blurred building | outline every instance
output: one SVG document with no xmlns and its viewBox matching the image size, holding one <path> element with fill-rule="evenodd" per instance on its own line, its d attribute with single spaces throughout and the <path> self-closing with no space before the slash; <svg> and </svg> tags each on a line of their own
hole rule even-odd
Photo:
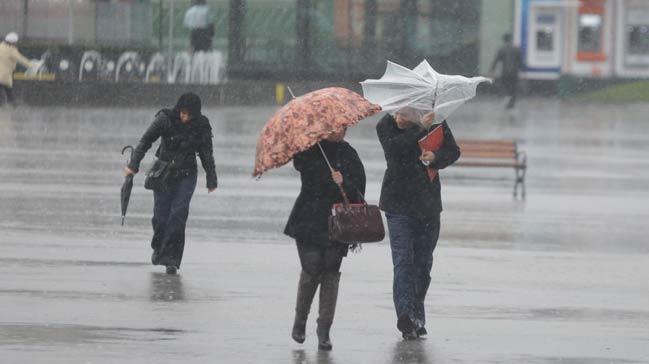
<svg viewBox="0 0 649 364">
<path fill-rule="evenodd" d="M 563 75 L 594 78 L 649 78 L 649 0 L 566 0 L 562 1 L 550 0 L 517 0 L 515 6 L 515 42 L 521 46 L 525 65 L 523 77 L 530 79 L 557 79 Z"/>
<path fill-rule="evenodd" d="M 387 59 L 412 66 L 425 57 L 443 71 L 476 74 L 493 52 L 480 50 L 482 42 L 494 48 L 502 32 L 511 31 L 513 24 L 513 0 L 207 0 L 214 13 L 215 34 L 213 48 L 227 55 L 230 74 L 236 77 L 284 78 L 296 75 L 306 78 L 347 78 L 382 72 Z M 169 53 L 185 50 L 188 46 L 189 30 L 182 26 L 183 15 L 190 5 L 190 0 L 1 0 L 0 5 L 0 33 L 18 31 L 25 41 L 24 46 L 37 52 L 54 47 L 79 50 L 118 51 L 139 50 L 150 53 L 158 51 Z M 491 10 L 496 3 L 504 12 Z M 483 20 L 483 13 L 492 18 Z"/>
<path fill-rule="evenodd" d="M 443 72 L 471 75 L 486 73 L 505 33 L 512 33 L 523 54 L 524 66 L 522 77 L 533 80 L 555 80 L 564 75 L 599 78 L 649 78 L 649 0 L 208 0 L 214 15 L 215 32 L 213 49 L 222 53 L 227 60 L 229 78 L 305 79 L 357 79 L 382 73 L 387 59 L 412 67 L 424 57 Z M 118 55 L 132 50 L 146 56 L 158 52 L 167 56 L 188 49 L 189 30 L 183 27 L 183 15 L 191 4 L 191 0 L 1 0 L 0 5 L 0 33 L 18 31 L 25 41 L 22 46 L 35 58 L 47 49 L 64 48 L 70 57 L 79 59 L 84 51 L 91 50 Z"/>
</svg>

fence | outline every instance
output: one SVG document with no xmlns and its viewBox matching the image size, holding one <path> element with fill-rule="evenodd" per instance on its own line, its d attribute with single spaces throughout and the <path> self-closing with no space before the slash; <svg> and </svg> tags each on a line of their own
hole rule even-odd
<svg viewBox="0 0 649 364">
<path fill-rule="evenodd" d="M 215 29 L 212 49 L 220 51 L 228 61 L 230 73 L 247 77 L 282 77 L 298 73 L 305 77 L 334 77 L 349 78 L 361 74 L 376 74 L 381 72 L 387 59 L 412 66 L 424 57 L 443 71 L 473 73 L 477 67 L 481 0 L 207 0 L 213 14 Z M 101 51 L 105 48 L 116 48 L 121 51 L 142 50 L 170 55 L 189 49 L 189 30 L 183 26 L 184 13 L 192 5 L 189 0 L 1 0 L 0 5 L 0 34 L 15 30 L 28 39 L 29 44 L 44 47 L 63 45 Z M 239 3 L 241 12 L 231 12 L 230 5 Z"/>
</svg>

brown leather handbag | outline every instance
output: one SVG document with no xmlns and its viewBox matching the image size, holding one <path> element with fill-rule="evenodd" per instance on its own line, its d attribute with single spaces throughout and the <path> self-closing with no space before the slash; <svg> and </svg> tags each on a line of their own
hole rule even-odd
<svg viewBox="0 0 649 364">
<path fill-rule="evenodd" d="M 329 240 L 345 244 L 350 244 L 379 242 L 383 240 L 385 236 L 385 231 L 382 218 L 379 207 L 375 205 L 368 205 L 360 191 L 357 191 L 362 200 L 362 204 L 351 204 L 342 186 L 338 184 L 339 191 L 341 192 L 344 202 L 341 204 L 335 204 L 332 208 L 332 214 L 328 220 Z M 333 172 L 334 170 L 321 145 L 317 143 L 323 157 L 330 171 Z"/>
<path fill-rule="evenodd" d="M 382 218 L 379 207 L 375 205 L 368 205 L 364 199 L 362 204 L 351 204 L 348 199 L 344 191 L 341 186 L 340 190 L 343 195 L 344 203 L 340 204 L 335 204 L 332 208 L 332 214 L 329 218 L 329 236 L 330 240 L 346 244 L 363 243 L 379 242 L 383 240 L 385 236 L 385 231 Z"/>
</svg>

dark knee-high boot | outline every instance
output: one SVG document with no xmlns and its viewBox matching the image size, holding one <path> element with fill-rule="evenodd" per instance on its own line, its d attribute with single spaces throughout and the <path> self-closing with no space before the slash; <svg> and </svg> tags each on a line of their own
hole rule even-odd
<svg viewBox="0 0 649 364">
<path fill-rule="evenodd" d="M 301 271 L 298 287 L 295 312 L 295 318 L 292 333 L 292 338 L 297 342 L 302 344 L 305 340 L 305 334 L 306 324 L 311 305 L 312 302 L 319 283 L 318 277 L 312 275 L 304 271 Z"/>
<path fill-rule="evenodd" d="M 330 329 L 333 322 L 337 300 L 340 277 L 340 272 L 327 272 L 323 274 L 320 287 L 319 310 L 319 317 L 317 321 L 317 334 L 319 342 L 318 348 L 321 350 L 332 350 L 332 344 L 330 338 Z"/>
</svg>

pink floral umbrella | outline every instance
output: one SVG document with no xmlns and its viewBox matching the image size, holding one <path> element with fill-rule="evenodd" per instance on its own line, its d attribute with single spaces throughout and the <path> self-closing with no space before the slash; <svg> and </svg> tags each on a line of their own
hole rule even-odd
<svg viewBox="0 0 649 364">
<path fill-rule="evenodd" d="M 267 170 L 284 165 L 290 161 L 294 155 L 308 149 L 328 136 L 381 111 L 381 107 L 368 101 L 353 91 L 344 88 L 332 87 L 314 91 L 294 99 L 288 103 L 274 114 L 264 126 L 257 144 L 255 164 L 253 175 L 258 177 Z"/>
</svg>

